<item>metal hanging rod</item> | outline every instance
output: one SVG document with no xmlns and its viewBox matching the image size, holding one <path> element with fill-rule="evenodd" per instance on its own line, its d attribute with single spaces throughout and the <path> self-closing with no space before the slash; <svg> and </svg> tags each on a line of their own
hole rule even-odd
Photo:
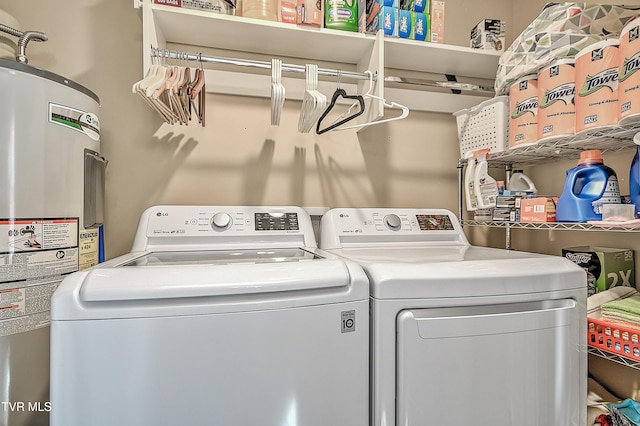
<svg viewBox="0 0 640 426">
<path fill-rule="evenodd" d="M 197 61 L 202 63 L 204 62 L 249 67 L 267 69 L 271 69 L 271 62 L 242 59 L 238 59 L 203 55 L 200 53 L 195 54 L 181 51 L 164 49 L 151 47 L 151 57 L 180 60 Z M 352 72 L 337 70 L 318 68 L 318 74 L 324 76 L 329 76 L 359 80 L 369 80 L 370 76 L 366 73 Z M 305 73 L 305 67 L 301 65 L 288 64 L 282 63 L 282 72 L 288 72 Z M 375 74 L 372 80 L 376 80 Z"/>
</svg>

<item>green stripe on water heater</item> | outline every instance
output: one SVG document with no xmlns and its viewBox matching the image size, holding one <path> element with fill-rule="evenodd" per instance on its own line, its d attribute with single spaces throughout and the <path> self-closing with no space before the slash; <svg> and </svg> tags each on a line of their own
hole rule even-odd
<svg viewBox="0 0 640 426">
<path fill-rule="evenodd" d="M 77 130 L 82 130 L 80 125 L 78 123 L 72 122 L 71 121 L 55 117 L 52 117 L 51 120 L 58 123 L 72 127 Z"/>
</svg>

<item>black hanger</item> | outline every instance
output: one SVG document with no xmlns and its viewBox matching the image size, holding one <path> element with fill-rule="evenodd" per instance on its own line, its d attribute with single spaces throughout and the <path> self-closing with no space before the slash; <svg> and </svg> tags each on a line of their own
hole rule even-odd
<svg viewBox="0 0 640 426">
<path fill-rule="evenodd" d="M 351 120 L 364 113 L 365 107 L 364 98 L 359 95 L 348 95 L 344 89 L 338 88 L 334 93 L 330 103 L 321 116 L 318 120 L 316 128 L 316 134 L 322 134 L 339 126 Z M 353 114 L 337 122 L 332 124 L 328 127 L 322 130 L 320 127 L 322 121 L 329 113 L 336 104 L 336 100 L 340 97 L 347 99 L 353 99 L 357 100 L 360 106 L 360 110 Z"/>
</svg>

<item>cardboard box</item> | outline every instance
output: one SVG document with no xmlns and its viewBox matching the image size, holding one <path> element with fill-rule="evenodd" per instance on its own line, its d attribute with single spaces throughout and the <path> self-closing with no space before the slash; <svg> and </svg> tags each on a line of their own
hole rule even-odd
<svg viewBox="0 0 640 426">
<path fill-rule="evenodd" d="M 380 8 L 378 1 L 373 2 L 379 5 L 373 7 L 372 11 L 378 10 L 378 11 L 367 24 L 367 33 L 376 33 L 382 29 L 385 36 L 398 36 L 398 14 L 399 10 L 397 6 L 381 6 Z M 387 4 L 387 0 L 383 1 Z"/>
<path fill-rule="evenodd" d="M 491 221 L 492 219 L 493 213 L 493 209 L 478 209 L 474 211 L 474 220 L 477 221 Z"/>
<path fill-rule="evenodd" d="M 536 197 L 534 198 L 522 198 L 520 208 L 520 222 L 556 222 L 556 209 L 557 197 Z"/>
<path fill-rule="evenodd" d="M 588 294 L 591 295 L 597 292 L 606 290 L 611 287 L 620 286 L 630 286 L 635 287 L 634 258 L 633 251 L 629 249 L 610 248 L 604 247 L 579 246 L 562 249 L 562 255 L 582 267 L 587 273 Z"/>
<path fill-rule="evenodd" d="M 223 0 L 152 0 L 156 4 L 177 7 L 201 10 L 208 11 L 216 13 L 232 15 L 236 15 L 236 8 L 229 3 Z M 236 0 L 231 0 L 235 6 Z"/>
<path fill-rule="evenodd" d="M 399 10 L 398 34 L 400 38 L 404 38 L 421 41 L 426 41 L 428 34 L 428 24 L 427 15 L 420 13 L 407 10 Z"/>
<path fill-rule="evenodd" d="M 429 0 L 400 0 L 400 4 L 399 6 L 401 10 L 406 10 L 421 13 L 429 13 L 430 8 L 429 7 Z"/>
<path fill-rule="evenodd" d="M 323 10 L 324 1 L 310 2 L 303 0 L 297 0 L 297 5 L 296 24 L 320 28 L 324 26 L 324 8 Z"/>
<path fill-rule="evenodd" d="M 494 207 L 493 212 L 492 221 L 502 221 L 517 222 L 519 218 L 519 210 L 517 209 L 501 207 Z"/>
<path fill-rule="evenodd" d="M 505 221 L 516 222 L 520 221 L 520 209 L 522 197 L 518 196 L 509 196 L 499 195 L 496 199 L 496 206 L 493 210 L 493 221 Z"/>
<path fill-rule="evenodd" d="M 504 51 L 505 39 L 505 24 L 503 21 L 494 19 L 484 19 L 477 24 L 471 31 L 470 42 L 470 47 L 478 49 L 492 50 L 502 52 Z"/>
<path fill-rule="evenodd" d="M 445 2 L 438 0 L 432 0 L 431 2 L 430 19 L 431 23 L 430 30 L 430 41 L 437 43 L 444 43 L 444 23 L 445 25 L 444 16 Z"/>
</svg>

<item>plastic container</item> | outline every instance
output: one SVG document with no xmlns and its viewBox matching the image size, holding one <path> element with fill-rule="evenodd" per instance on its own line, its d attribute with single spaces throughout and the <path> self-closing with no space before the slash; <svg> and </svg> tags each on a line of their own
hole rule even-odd
<svg viewBox="0 0 640 426">
<path fill-rule="evenodd" d="M 632 204 L 602 204 L 602 220 L 606 222 L 606 221 L 617 222 L 622 222 L 632 220 L 635 218 L 635 206 Z"/>
<path fill-rule="evenodd" d="M 635 122 L 640 120 L 640 72 L 640 37 L 638 37 L 640 28 L 640 18 L 636 18 L 629 22 L 623 29 L 620 36 L 619 53 L 619 72 L 618 87 L 620 111 L 619 118 L 619 125 Z"/>
<path fill-rule="evenodd" d="M 586 222 L 590 220 L 598 221 L 602 220 L 602 204 L 620 204 L 621 201 L 617 176 L 614 170 L 604 164 L 600 150 L 589 150 L 582 152 L 577 166 L 568 170 L 563 190 L 556 207 L 556 222 Z"/>
<path fill-rule="evenodd" d="M 267 20 L 274 21 L 278 21 L 278 9 L 279 1 L 275 0 L 242 0 L 242 16 L 244 17 Z"/>
<path fill-rule="evenodd" d="M 357 32 L 358 30 L 358 4 L 357 0 L 326 0 L 324 8 L 324 24 L 325 28 Z"/>
<path fill-rule="evenodd" d="M 537 143 L 538 133 L 538 102 L 537 75 L 530 75 L 522 78 L 513 83 L 509 90 L 510 129 L 509 132 L 509 148 L 531 145 Z"/>
<path fill-rule="evenodd" d="M 538 124 L 537 133 L 538 141 L 548 141 L 575 134 L 575 61 L 571 59 L 564 59 L 556 62 L 539 72 L 538 77 Z"/>
<path fill-rule="evenodd" d="M 461 158 L 468 158 L 473 157 L 473 153 L 478 150 L 488 148 L 490 153 L 502 152 L 506 150 L 509 136 L 509 96 L 498 96 L 483 102 L 471 108 L 464 109 L 453 113 L 456 118 L 460 149 L 460 154 Z"/>
<path fill-rule="evenodd" d="M 536 193 L 537 190 L 532 180 L 527 176 L 519 169 L 515 169 L 511 175 L 509 182 L 506 189 L 513 191 L 522 191 Z"/>
<path fill-rule="evenodd" d="M 629 326 L 625 326 L 624 323 L 616 323 L 601 319 L 600 311 L 597 311 L 588 317 L 588 342 L 589 346 L 596 347 L 608 352 L 612 352 L 622 356 L 633 360 L 640 361 L 640 331 Z"/>
<path fill-rule="evenodd" d="M 576 133 L 606 126 L 617 125 L 619 113 L 618 91 L 619 43 L 618 39 L 607 39 L 593 44 L 580 51 L 576 56 L 576 95 L 575 99 L 576 107 Z"/>
</svg>

